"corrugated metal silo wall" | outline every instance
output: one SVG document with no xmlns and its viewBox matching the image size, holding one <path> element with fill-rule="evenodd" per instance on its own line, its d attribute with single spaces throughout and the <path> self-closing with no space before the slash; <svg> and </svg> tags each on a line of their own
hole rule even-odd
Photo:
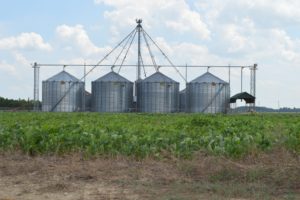
<svg viewBox="0 0 300 200">
<path fill-rule="evenodd" d="M 137 83 L 137 102 L 138 112 L 164 113 L 167 113 L 178 112 L 179 108 L 179 83 L 155 82 L 146 82 L 140 81 L 138 82 Z"/>
<path fill-rule="evenodd" d="M 187 90 L 187 111 L 189 112 L 212 113 L 212 114 L 217 113 L 226 113 L 229 105 L 230 95 L 230 88 L 229 84 L 219 83 L 189 83 L 188 82 L 186 92 Z"/>
<path fill-rule="evenodd" d="M 67 112 L 82 111 L 83 104 L 84 84 L 83 82 L 75 82 L 53 81 L 43 81 L 42 84 L 42 111 L 46 111 L 47 112 L 51 111 L 58 112 Z M 69 89 L 71 86 L 71 89 L 55 108 L 52 110 L 53 108 Z"/>
<path fill-rule="evenodd" d="M 132 106 L 133 90 L 133 84 L 129 82 L 107 82 L 96 81 L 92 82 L 92 111 L 99 112 L 129 112 Z"/>
</svg>

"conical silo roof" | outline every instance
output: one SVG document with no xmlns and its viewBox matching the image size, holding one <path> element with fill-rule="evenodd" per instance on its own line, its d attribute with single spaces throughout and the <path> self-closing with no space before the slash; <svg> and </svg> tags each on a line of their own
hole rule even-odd
<svg viewBox="0 0 300 200">
<path fill-rule="evenodd" d="M 170 78 L 160 72 L 157 72 L 155 73 L 143 80 L 141 81 L 144 82 L 164 82 L 173 83 L 177 83 L 177 82 Z"/>
<path fill-rule="evenodd" d="M 115 72 L 112 71 L 107 74 L 101 77 L 94 81 L 97 82 L 132 82 Z"/>
<path fill-rule="evenodd" d="M 189 83 L 221 83 L 225 84 L 228 83 L 214 75 L 209 72 L 207 72 L 202 75 L 196 78 Z"/>
<path fill-rule="evenodd" d="M 73 82 L 79 82 L 80 80 L 76 78 L 76 77 L 65 71 L 62 71 L 57 74 L 53 76 L 46 80 L 47 81 L 58 81 Z"/>
</svg>

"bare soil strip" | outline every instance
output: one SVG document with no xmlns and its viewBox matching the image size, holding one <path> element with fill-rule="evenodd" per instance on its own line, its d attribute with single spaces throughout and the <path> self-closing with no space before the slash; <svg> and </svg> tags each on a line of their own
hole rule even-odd
<svg viewBox="0 0 300 200">
<path fill-rule="evenodd" d="M 107 158 L 103 157 L 85 159 L 79 154 L 63 156 L 37 156 L 33 157 L 18 153 L 0 153 L 0 200 L 23 200 L 58 199 L 71 200 L 82 199 L 86 200 L 95 199 L 300 199 L 300 156 L 292 154 L 283 150 L 278 150 L 269 153 L 249 156 L 243 159 L 237 160 L 211 156 L 200 153 L 188 160 L 173 158 L 136 160 L 132 158 L 124 157 Z"/>
</svg>

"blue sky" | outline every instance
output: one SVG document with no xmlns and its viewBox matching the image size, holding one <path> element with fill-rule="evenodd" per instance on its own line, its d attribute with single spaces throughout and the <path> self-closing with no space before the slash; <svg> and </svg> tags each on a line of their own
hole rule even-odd
<svg viewBox="0 0 300 200">
<path fill-rule="evenodd" d="M 251 65 L 258 62 L 257 83 L 257 105 L 273 107 L 300 107 L 300 86 L 298 82 L 300 70 L 300 2 L 296 0 L 242 0 L 238 1 L 230 0 L 148 0 L 67 0 L 63 1 L 53 0 L 29 0 L 25 1 L 9 0 L 2 0 L 0 10 L 0 76 L 2 84 L 0 84 L 0 96 L 11 98 L 33 98 L 33 71 L 30 64 L 34 62 L 43 63 L 81 63 L 85 62 L 93 64 L 100 60 L 114 45 L 135 28 L 135 18 L 142 18 L 144 28 L 167 54 L 175 64 L 208 65 Z M 233 95 L 240 91 L 240 70 L 232 70 L 232 77 L 231 94 Z M 94 70 L 87 78 L 87 90 L 90 90 L 90 82 L 110 71 L 109 67 Z M 61 70 L 61 67 L 54 68 L 42 67 L 40 80 L 45 80 Z M 181 90 L 185 87 L 183 81 L 173 69 L 161 69 L 161 71 L 181 83 Z M 134 69 L 122 68 L 121 75 L 133 81 L 136 75 Z M 207 69 L 189 69 L 188 74 L 188 81 L 204 73 Z M 226 81 L 228 77 L 226 70 L 211 69 L 210 71 Z M 80 78 L 83 73 L 83 68 L 76 67 L 65 69 Z M 129 53 L 127 64 L 136 64 L 136 53 L 133 48 Z M 244 90 L 249 91 L 249 70 L 244 70 Z M 167 64 L 162 56 L 154 49 L 155 57 L 160 64 Z M 117 55 L 113 55 L 106 63 L 112 63 Z M 152 74 L 154 70 L 148 70 L 147 75 Z M 146 62 L 150 63 L 150 58 L 145 58 Z"/>
</svg>

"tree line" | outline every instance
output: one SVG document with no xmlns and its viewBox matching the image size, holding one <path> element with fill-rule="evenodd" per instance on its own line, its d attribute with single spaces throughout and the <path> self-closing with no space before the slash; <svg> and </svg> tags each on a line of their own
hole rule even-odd
<svg viewBox="0 0 300 200">
<path fill-rule="evenodd" d="M 29 99 L 25 100 L 26 99 L 10 99 L 2 97 L 0 97 L 0 108 L 5 109 L 10 109 L 27 110 L 32 110 L 34 105 L 34 101 Z"/>
</svg>

